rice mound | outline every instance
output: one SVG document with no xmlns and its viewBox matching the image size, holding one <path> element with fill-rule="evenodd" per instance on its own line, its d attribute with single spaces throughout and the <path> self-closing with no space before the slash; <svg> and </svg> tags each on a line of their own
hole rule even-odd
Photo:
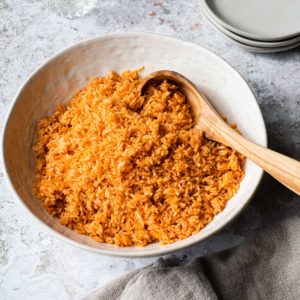
<svg viewBox="0 0 300 300">
<path fill-rule="evenodd" d="M 99 242 L 115 244 L 119 246 L 144 246 L 153 242 L 168 244 L 185 238 L 200 231 L 217 214 L 223 210 L 227 202 L 237 191 L 244 174 L 244 157 L 227 146 L 208 140 L 200 130 L 193 129 L 193 123 L 190 108 L 184 96 L 175 85 L 165 82 L 158 85 L 149 87 L 144 97 L 139 95 L 138 88 L 140 81 L 138 71 L 126 71 L 122 75 L 112 72 L 105 77 L 92 79 L 88 85 L 74 96 L 68 105 L 59 107 L 52 115 L 40 121 L 38 128 L 38 139 L 34 149 L 36 156 L 36 169 L 35 194 L 43 203 L 47 211 L 54 216 L 64 225 Z"/>
</svg>

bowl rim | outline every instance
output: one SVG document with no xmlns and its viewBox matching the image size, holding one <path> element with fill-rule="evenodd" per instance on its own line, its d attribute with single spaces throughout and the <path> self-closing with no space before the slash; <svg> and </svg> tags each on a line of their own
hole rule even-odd
<svg viewBox="0 0 300 300">
<path fill-rule="evenodd" d="M 171 41 L 184 44 L 195 47 L 222 61 L 228 67 L 239 76 L 246 86 L 245 86 L 253 97 L 258 112 L 258 116 L 263 126 L 261 134 L 263 142 L 260 144 L 263 146 L 267 146 L 267 131 L 262 113 L 255 96 L 250 87 L 242 75 L 223 58 L 214 52 L 206 48 L 195 43 L 172 37 L 162 34 L 158 34 L 136 31 L 138 32 L 125 32 L 109 33 L 86 39 L 73 44 L 57 52 L 42 63 L 29 74 L 26 79 L 21 85 L 17 91 L 10 106 L 7 111 L 5 117 L 1 134 L 0 145 L 0 161 L 6 181 L 14 197 L 35 221 L 55 237 L 69 244 L 81 249 L 104 255 L 116 257 L 125 257 L 129 258 L 140 257 L 151 257 L 164 255 L 179 251 L 190 247 L 204 240 L 218 232 L 230 223 L 241 214 L 243 210 L 247 207 L 261 182 L 263 171 L 261 168 L 258 173 L 257 182 L 256 186 L 243 206 L 237 211 L 228 216 L 226 220 L 222 224 L 218 224 L 211 232 L 206 233 L 199 239 L 188 241 L 183 245 L 168 244 L 173 245 L 172 249 L 164 248 L 147 250 L 147 252 L 143 252 L 144 247 L 140 247 L 140 250 L 135 252 L 130 252 L 124 251 L 122 247 L 115 252 L 110 250 L 91 247 L 71 239 L 53 229 L 45 223 L 33 213 L 30 210 L 25 204 L 17 192 L 8 173 L 4 153 L 4 144 L 8 122 L 15 106 L 18 101 L 20 95 L 27 84 L 37 75 L 40 70 L 52 61 L 71 50 L 89 43 L 104 40 L 108 38 L 129 37 L 133 37 L 141 35 L 154 38 L 162 38 Z"/>
</svg>

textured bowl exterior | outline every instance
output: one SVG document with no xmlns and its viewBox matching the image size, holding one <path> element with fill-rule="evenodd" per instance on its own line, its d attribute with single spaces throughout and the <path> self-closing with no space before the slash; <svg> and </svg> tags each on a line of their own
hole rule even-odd
<svg viewBox="0 0 300 300">
<path fill-rule="evenodd" d="M 227 116 L 230 122 L 236 122 L 244 136 L 264 146 L 267 144 L 266 131 L 262 115 L 256 100 L 247 84 L 237 72 L 225 61 L 213 53 L 197 45 L 172 38 L 144 33 L 123 33 L 103 36 L 85 41 L 66 49 L 49 59 L 33 73 L 29 77 L 17 93 L 7 117 L 2 134 L 1 153 L 2 163 L 7 180 L 15 197 L 21 202 L 33 218 L 61 239 L 79 247 L 107 255 L 131 257 L 143 257 L 167 254 L 190 246 L 203 240 L 215 233 L 231 221 L 245 208 L 256 189 L 262 176 L 262 170 L 257 166 L 248 160 L 246 164 L 246 175 L 237 194 L 227 204 L 223 212 L 216 216 L 213 221 L 197 234 L 178 242 L 164 246 L 154 243 L 143 248 L 137 247 L 127 247 L 123 248 L 113 245 L 98 243 L 59 224 L 56 219 L 47 214 L 40 202 L 34 196 L 32 187 L 34 180 L 34 155 L 32 149 L 35 138 L 35 133 L 38 120 L 52 113 L 55 109 L 57 104 L 68 102 L 77 91 L 85 86 L 91 77 L 102 76 L 112 69 L 121 72 L 127 69 L 133 69 L 145 66 L 142 76 L 156 70 L 169 69 L 181 73 L 195 83 L 208 97 L 217 110 L 223 115 Z"/>
</svg>

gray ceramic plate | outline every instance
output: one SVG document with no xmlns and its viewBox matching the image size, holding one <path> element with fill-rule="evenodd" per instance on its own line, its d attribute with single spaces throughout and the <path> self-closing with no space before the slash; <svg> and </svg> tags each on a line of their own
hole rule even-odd
<svg viewBox="0 0 300 300">
<path fill-rule="evenodd" d="M 255 53 L 271 53 L 282 52 L 286 51 L 291 50 L 300 46 L 300 42 L 291 45 L 280 47 L 273 48 L 275 47 L 269 48 L 265 47 L 263 48 L 251 46 L 240 42 L 228 36 L 224 33 L 221 31 L 219 31 L 222 36 L 237 46 L 247 51 Z M 213 22 L 212 25 L 214 26 Z"/>
<path fill-rule="evenodd" d="M 216 22 L 211 18 L 210 17 L 208 13 L 204 8 L 203 12 L 209 21 L 219 32 L 222 36 L 237 46 L 247 51 L 257 53 L 270 53 L 287 51 L 295 48 L 300 46 L 300 41 L 297 42 L 290 45 L 283 46 L 279 47 L 258 47 L 247 44 L 244 43 L 239 41 L 232 37 L 232 35 L 228 35 L 226 29 L 224 28 Z"/>
<path fill-rule="evenodd" d="M 205 15 L 214 26 L 220 31 L 225 34 L 232 39 L 243 44 L 258 48 L 282 48 L 282 47 L 291 46 L 296 47 L 293 45 L 297 45 L 300 41 L 300 35 L 298 36 L 293 37 L 289 39 L 280 41 L 258 41 L 241 36 L 227 29 L 221 25 L 215 20 L 211 11 L 203 4 L 203 0 L 200 1 L 200 6 L 202 10 Z M 271 52 L 273 51 L 270 49 L 270 53 Z M 275 51 L 277 50 L 279 49 L 275 49 Z"/>
<path fill-rule="evenodd" d="M 253 0 L 249 1 L 233 0 L 203 0 L 204 4 L 212 13 L 216 21 L 221 25 L 231 31 L 248 38 L 265 41 L 271 41 L 287 39 L 300 34 L 300 1 L 296 0 Z"/>
</svg>

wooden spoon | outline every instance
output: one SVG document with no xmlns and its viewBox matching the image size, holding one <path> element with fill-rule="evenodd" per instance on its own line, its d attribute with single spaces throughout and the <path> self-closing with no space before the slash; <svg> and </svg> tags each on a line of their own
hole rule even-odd
<svg viewBox="0 0 300 300">
<path fill-rule="evenodd" d="M 191 82 L 180 74 L 174 71 L 162 70 L 150 74 L 143 79 L 139 88 L 142 96 L 149 84 L 166 80 L 176 84 L 179 88 L 186 96 L 192 110 L 193 115 L 195 119 L 195 127 L 204 131 L 207 138 L 224 144 L 236 150 L 251 160 L 291 190 L 300 196 L 300 162 L 250 141 L 245 138 L 230 127 L 213 108 L 203 93 L 199 91 Z"/>
</svg>

